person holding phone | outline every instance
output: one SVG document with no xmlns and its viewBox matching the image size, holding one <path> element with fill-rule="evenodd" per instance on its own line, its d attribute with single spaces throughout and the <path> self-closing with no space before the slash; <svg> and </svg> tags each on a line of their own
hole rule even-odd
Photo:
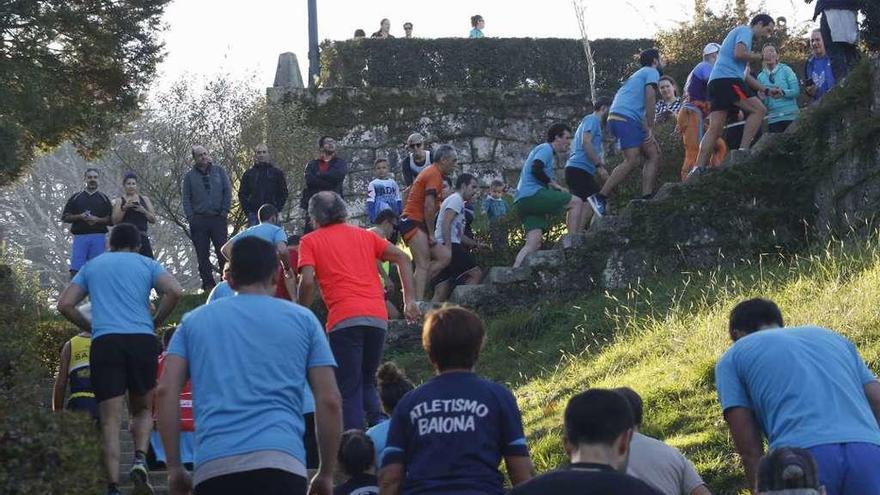
<svg viewBox="0 0 880 495">
<path fill-rule="evenodd" d="M 112 224 L 127 223 L 135 225 L 141 233 L 141 245 L 139 253 L 149 258 L 154 258 L 151 242 L 147 234 L 148 224 L 156 222 L 155 210 L 149 198 L 138 193 L 137 176 L 134 172 L 127 172 L 123 180 L 123 195 L 112 202 Z"/>
</svg>

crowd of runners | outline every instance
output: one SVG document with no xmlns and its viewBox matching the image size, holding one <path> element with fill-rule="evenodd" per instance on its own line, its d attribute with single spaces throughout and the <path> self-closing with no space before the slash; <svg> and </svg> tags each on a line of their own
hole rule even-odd
<svg viewBox="0 0 880 495">
<path fill-rule="evenodd" d="M 333 138 L 320 138 L 320 157 L 308 164 L 302 206 L 308 216 L 303 236 L 287 236 L 278 218 L 288 193 L 264 146 L 257 147 L 255 165 L 245 176 L 238 195 L 251 226 L 226 240 L 232 190 L 223 168 L 213 166 L 204 147 L 193 146 L 194 166 L 181 185 L 208 302 L 186 314 L 175 329 L 162 327 L 184 292 L 175 278 L 153 256 L 145 230 L 156 217 L 149 199 L 137 194 L 136 176 L 125 176 L 125 196 L 113 201 L 97 190 L 98 171 L 86 171 L 86 188 L 65 205 L 63 220 L 73 224 L 72 280 L 59 297 L 58 311 L 83 331 L 63 346 L 52 407 L 88 411 L 100 426 L 108 495 L 120 493 L 120 426 L 126 400 L 135 451 L 129 475 L 137 495 L 150 494 L 148 452 L 165 464 L 173 494 L 326 494 L 505 493 L 505 474 L 515 494 L 710 494 L 693 464 L 677 450 L 638 431 L 649 414 L 637 392 L 629 388 L 586 390 L 571 397 L 564 411 L 563 440 L 570 463 L 536 478 L 516 398 L 507 388 L 482 378 L 474 371 L 486 338 L 482 320 L 470 310 L 452 306 L 426 312 L 426 294 L 443 301 L 456 284 L 478 283 L 482 275 L 470 250 L 478 245 L 469 231 L 479 182 L 471 173 L 452 175 L 457 165 L 457 150 L 446 144 L 427 151 L 422 135 L 412 134 L 403 167 L 404 189 L 393 180 L 386 160 L 377 160 L 366 203 L 371 229 L 351 225 L 341 186 L 348 167 L 336 154 Z M 880 385 L 851 342 L 831 330 L 810 326 L 786 328 L 779 308 L 771 301 L 751 298 L 731 311 L 728 332 L 733 344 L 717 363 L 713 383 L 749 486 L 757 493 L 880 495 Z M 614 189 L 642 162 L 644 196 L 653 194 L 660 153 L 653 136 L 655 94 L 664 60 L 656 49 L 640 53 L 641 66 L 611 100 L 599 99 L 574 132 L 565 124 L 555 124 L 526 158 L 511 208 L 521 217 L 527 237 L 515 265 L 537 250 L 553 216 L 565 213 L 569 235 L 586 227 L 591 211 L 601 216 Z M 748 25 L 735 28 L 721 44 L 704 48 L 705 58 L 689 77 L 689 99 L 681 109 L 697 114 L 699 151 L 689 155 L 696 170 L 710 163 L 729 111 L 747 111 L 743 147 L 747 148 L 766 111 L 759 97 L 782 98 L 785 91 L 746 74 L 754 37 L 768 36 L 775 24 L 771 17 L 758 14 Z M 394 363 L 382 363 L 388 322 L 399 313 L 411 323 L 423 317 L 422 346 L 436 376 L 416 387 Z M 493 220 L 509 214 L 502 181 L 495 181 L 483 205 L 487 216 Z M 609 174 L 603 162 L 602 141 L 606 129 L 617 139 L 626 159 Z M 215 246 L 223 280 L 216 285 L 208 256 L 210 242 Z M 310 308 L 318 293 L 328 310 L 323 326 Z M 555 179 L 556 156 L 567 158 L 564 187 Z M 401 308 L 390 303 L 396 284 L 400 283 Z M 394 242 L 399 235 L 409 248 L 412 258 Z"/>
</svg>

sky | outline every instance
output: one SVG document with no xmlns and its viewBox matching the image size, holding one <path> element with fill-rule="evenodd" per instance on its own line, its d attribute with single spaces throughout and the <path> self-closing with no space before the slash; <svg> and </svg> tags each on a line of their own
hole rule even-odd
<svg viewBox="0 0 880 495">
<path fill-rule="evenodd" d="M 272 86 L 279 53 L 291 51 L 297 55 L 304 79 L 308 68 L 307 0 L 174 0 L 167 6 L 164 19 L 168 29 L 162 34 L 167 55 L 159 68 L 158 88 L 183 77 L 205 77 L 225 73 L 242 79 L 254 76 L 257 87 Z M 381 18 L 390 18 L 392 36 L 402 36 L 404 21 L 413 22 L 415 37 L 465 37 L 470 29 L 470 16 L 480 13 L 486 20 L 485 35 L 491 37 L 538 37 L 581 38 L 571 0 L 545 0 L 535 3 L 518 0 L 447 0 L 441 4 L 408 0 L 317 0 L 319 39 L 348 39 L 358 27 L 368 34 L 378 30 Z M 653 37 L 657 30 L 672 27 L 678 22 L 689 19 L 693 12 L 693 0 L 581 0 L 587 10 L 587 28 L 590 38 L 634 38 Z M 750 9 L 762 8 L 774 17 L 785 16 L 791 27 L 810 22 L 812 7 L 801 0 L 748 0 Z M 709 0 L 709 8 L 719 10 L 726 4 L 726 0 Z"/>
</svg>

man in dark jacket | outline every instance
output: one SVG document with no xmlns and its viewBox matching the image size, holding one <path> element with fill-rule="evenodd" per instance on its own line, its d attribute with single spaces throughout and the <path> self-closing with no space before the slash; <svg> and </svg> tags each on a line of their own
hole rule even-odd
<svg viewBox="0 0 880 495">
<path fill-rule="evenodd" d="M 216 283 L 213 276 L 213 269 L 209 257 L 210 244 L 213 243 L 221 274 L 225 260 L 220 250 L 228 238 L 227 219 L 231 204 L 231 185 L 227 173 L 220 167 L 212 164 L 208 152 L 203 146 L 192 146 L 192 154 L 195 164 L 182 180 L 182 206 L 190 228 L 191 238 L 195 248 L 198 262 L 198 268 L 203 291 L 210 291 Z"/>
<path fill-rule="evenodd" d="M 859 0 L 817 0 L 813 17 L 814 22 L 821 13 L 820 28 L 826 52 L 831 61 L 832 70 L 835 81 L 843 79 L 859 60 L 858 41 L 859 31 L 858 20 Z"/>
<path fill-rule="evenodd" d="M 320 154 L 318 158 L 309 162 L 305 170 L 305 186 L 300 203 L 300 206 L 304 213 L 305 221 L 304 233 L 312 232 L 313 228 L 307 212 L 309 201 L 314 194 L 323 191 L 334 191 L 343 197 L 342 185 L 348 169 L 348 163 L 336 155 L 336 141 L 328 136 L 324 136 L 319 139 L 318 143 Z"/>
<path fill-rule="evenodd" d="M 264 144 L 260 144 L 255 147 L 255 163 L 243 175 L 240 181 L 238 195 L 241 206 L 247 217 L 249 227 L 259 223 L 257 215 L 259 208 L 264 204 L 271 204 L 281 213 L 288 195 L 288 191 L 285 177 L 283 171 L 269 162 L 268 147 Z"/>
</svg>

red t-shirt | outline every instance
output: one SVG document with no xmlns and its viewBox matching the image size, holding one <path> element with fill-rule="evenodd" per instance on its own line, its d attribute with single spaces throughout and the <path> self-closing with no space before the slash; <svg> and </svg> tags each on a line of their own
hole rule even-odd
<svg viewBox="0 0 880 495">
<path fill-rule="evenodd" d="M 277 279 L 275 297 L 290 301 L 290 297 L 289 293 L 284 283 L 285 275 L 283 266 L 279 265 L 277 272 Z M 294 271 L 297 271 L 298 255 L 298 249 L 294 247 L 288 247 L 289 261 L 289 266 L 294 268 Z"/>
<path fill-rule="evenodd" d="M 328 310 L 326 328 L 328 332 L 344 320 L 355 317 L 368 317 L 387 320 L 388 316 L 382 284 L 376 274 L 376 263 L 390 243 L 372 232 L 347 224 L 336 224 L 320 228 L 302 237 L 299 250 L 298 270 L 308 265 L 314 267 L 323 298 Z"/>
<path fill-rule="evenodd" d="M 194 421 L 192 405 L 192 398 L 191 383 L 188 379 L 179 395 L 180 413 L 180 430 L 188 432 L 195 431 L 194 426 Z M 166 356 L 165 351 L 158 357 L 157 378 L 161 377 L 164 368 L 164 360 Z M 158 420 L 157 408 L 158 406 L 157 401 L 154 401 L 153 410 L 153 419 Z"/>
<path fill-rule="evenodd" d="M 319 172 L 322 173 L 326 173 L 329 169 L 330 162 L 329 164 L 329 162 L 322 159 L 319 159 L 318 165 L 319 167 Z"/>
</svg>

